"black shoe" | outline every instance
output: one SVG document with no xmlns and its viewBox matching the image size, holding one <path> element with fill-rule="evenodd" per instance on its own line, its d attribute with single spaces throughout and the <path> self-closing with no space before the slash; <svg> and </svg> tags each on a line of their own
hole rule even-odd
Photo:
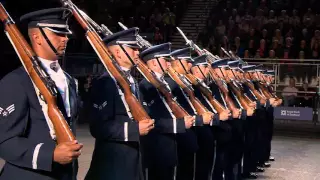
<svg viewBox="0 0 320 180">
<path fill-rule="evenodd" d="M 247 179 L 257 179 L 258 177 L 259 176 L 255 173 L 252 172 L 248 173 L 242 174 L 242 178 Z"/>
<path fill-rule="evenodd" d="M 261 167 L 257 167 L 255 171 L 256 172 L 265 172 L 265 169 Z"/>
<path fill-rule="evenodd" d="M 265 162 L 264 164 L 263 162 L 263 167 L 267 168 L 271 167 L 271 164 L 269 162 Z"/>
<path fill-rule="evenodd" d="M 275 158 L 271 156 L 269 157 L 269 161 L 275 161 Z"/>
</svg>

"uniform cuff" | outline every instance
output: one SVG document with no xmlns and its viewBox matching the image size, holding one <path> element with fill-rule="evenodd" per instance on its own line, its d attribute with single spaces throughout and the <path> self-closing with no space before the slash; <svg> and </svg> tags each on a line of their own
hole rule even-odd
<svg viewBox="0 0 320 180">
<path fill-rule="evenodd" d="M 202 116 L 198 115 L 197 114 L 195 121 L 194 126 L 203 126 L 203 120 Z"/>
<path fill-rule="evenodd" d="M 176 119 L 176 123 L 177 131 L 176 133 L 185 133 L 186 131 L 185 123 L 184 118 L 178 118 L 180 119 Z"/>
<path fill-rule="evenodd" d="M 34 149 L 32 161 L 32 168 L 36 170 L 52 171 L 53 156 L 56 145 L 53 143 L 39 143 L 41 144 L 37 144 Z"/>
<path fill-rule="evenodd" d="M 139 130 L 139 124 L 137 122 L 133 121 L 134 122 L 125 122 L 124 125 L 124 141 L 134 141 L 138 142 L 139 140 L 140 135 Z"/>
<path fill-rule="evenodd" d="M 218 126 L 220 124 L 219 115 L 220 114 L 215 113 L 217 114 L 214 114 L 213 118 L 210 123 L 211 126 Z"/>
</svg>

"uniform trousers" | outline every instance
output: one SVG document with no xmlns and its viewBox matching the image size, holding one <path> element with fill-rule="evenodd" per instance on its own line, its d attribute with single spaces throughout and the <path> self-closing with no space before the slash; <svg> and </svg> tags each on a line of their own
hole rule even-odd
<svg viewBox="0 0 320 180">
<path fill-rule="evenodd" d="M 252 116 L 247 118 L 244 123 L 244 132 L 245 136 L 244 141 L 244 149 L 243 164 L 243 168 L 242 172 L 243 174 L 247 174 L 255 171 L 257 162 L 257 151 L 258 133 L 258 120 L 256 114 L 256 113 Z"/>
</svg>

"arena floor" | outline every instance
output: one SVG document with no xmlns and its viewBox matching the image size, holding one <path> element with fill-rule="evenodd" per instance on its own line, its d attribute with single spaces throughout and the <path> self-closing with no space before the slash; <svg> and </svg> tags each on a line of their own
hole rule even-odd
<svg viewBox="0 0 320 180">
<path fill-rule="evenodd" d="M 296 137 L 284 135 L 275 135 L 273 142 L 273 151 L 272 153 L 276 160 L 269 169 L 265 172 L 260 174 L 259 179 L 286 180 L 320 180 L 320 138 L 316 138 L 311 136 L 305 137 Z M 78 179 L 83 180 L 86 173 L 90 165 L 91 155 L 94 145 L 93 139 L 90 135 L 86 127 L 83 127 L 78 129 L 78 138 L 80 142 L 84 143 L 84 148 L 81 155 L 79 162 L 80 169 L 79 170 L 79 175 Z M 0 160 L 0 169 L 4 162 Z"/>
</svg>

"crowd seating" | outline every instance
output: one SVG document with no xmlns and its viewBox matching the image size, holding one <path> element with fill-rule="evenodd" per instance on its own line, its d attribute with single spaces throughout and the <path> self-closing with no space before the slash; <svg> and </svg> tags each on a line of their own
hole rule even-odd
<svg viewBox="0 0 320 180">
<path fill-rule="evenodd" d="M 320 1 L 305 1 L 301 0 L 289 1 L 272 0 L 268 1 L 264 0 L 230 1 L 220 1 L 220 4 L 213 9 L 211 15 L 208 19 L 206 28 L 198 35 L 198 43 L 217 54 L 223 55 L 219 48 L 222 47 L 233 50 L 239 57 L 253 58 L 269 58 L 288 59 L 292 58 L 307 59 L 319 59 L 320 51 L 319 47 L 320 43 L 320 16 L 317 11 L 318 11 L 317 5 Z"/>
</svg>

